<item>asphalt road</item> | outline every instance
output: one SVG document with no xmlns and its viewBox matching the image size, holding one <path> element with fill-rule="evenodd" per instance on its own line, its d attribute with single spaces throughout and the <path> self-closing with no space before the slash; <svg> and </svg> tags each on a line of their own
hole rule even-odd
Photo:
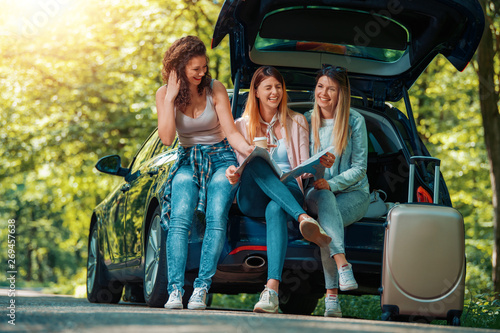
<svg viewBox="0 0 500 333">
<path fill-rule="evenodd" d="M 262 332 L 271 333 L 373 332 L 395 333 L 408 332 L 478 332 L 482 333 L 499 331 L 491 330 L 389 322 L 339 318 L 328 318 L 312 316 L 258 314 L 246 311 L 221 309 L 211 309 L 203 311 L 157 309 L 148 307 L 143 304 L 120 303 L 115 305 L 90 303 L 85 299 L 28 292 L 18 290 L 15 297 L 9 297 L 6 289 L 0 289 L 0 305 L 1 311 L 0 332 L 108 332 L 112 333 L 153 332 L 166 332 L 185 333 L 189 332 L 246 333 L 255 333 Z M 12 312 L 11 300 L 14 300 L 15 308 Z M 11 321 L 14 313 L 16 321 Z"/>
</svg>

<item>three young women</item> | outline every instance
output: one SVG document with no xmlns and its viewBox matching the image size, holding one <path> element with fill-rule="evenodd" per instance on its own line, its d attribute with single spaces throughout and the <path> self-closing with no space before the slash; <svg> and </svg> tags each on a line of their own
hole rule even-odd
<svg viewBox="0 0 500 333">
<path fill-rule="evenodd" d="M 288 109 L 285 82 L 276 68 L 266 66 L 258 69 L 252 79 L 248 100 L 243 116 L 234 123 L 226 90 L 222 83 L 210 78 L 205 45 L 198 37 L 188 36 L 175 41 L 164 55 L 162 77 L 167 84 L 159 88 L 156 95 L 159 135 L 164 145 L 172 145 L 177 131 L 179 142 L 178 157 L 165 184 L 164 201 L 162 205 L 162 224 L 169 232 L 167 238 L 168 286 L 169 298 L 164 307 L 171 309 L 182 309 L 184 274 L 187 257 L 188 235 L 193 219 L 192 212 L 200 212 L 205 215 L 206 229 L 202 247 L 199 274 L 194 283 L 194 290 L 188 304 L 189 309 L 204 309 L 206 299 L 225 238 L 229 208 L 233 199 L 232 184 L 240 183 L 237 192 L 237 202 L 241 211 L 248 216 L 266 217 L 268 262 L 268 281 L 253 311 L 277 313 L 278 309 L 278 293 L 287 245 L 287 220 L 297 220 L 304 237 L 322 247 L 321 251 L 327 291 L 325 315 L 341 316 L 337 298 L 339 275 L 341 291 L 358 287 L 344 255 L 343 227 L 361 218 L 368 207 L 369 197 L 366 171 L 367 139 L 363 117 L 350 109 L 349 85 L 345 71 L 332 67 L 323 69 L 317 77 L 314 109 L 305 117 Z M 231 146 L 235 149 L 240 163 L 255 148 L 250 144 L 256 136 L 268 136 L 272 157 L 284 172 L 290 170 L 309 158 L 309 147 L 313 153 L 334 144 L 336 157 L 330 154 L 322 159 L 325 165 L 334 167 L 326 170 L 325 177 L 314 182 L 306 197 L 307 206 L 317 216 L 323 228 L 303 210 L 304 197 L 301 177 L 283 184 L 264 160 L 257 158 L 248 163 L 241 176 L 235 173 L 237 163 Z M 311 125 L 310 146 L 308 120 Z"/>
</svg>

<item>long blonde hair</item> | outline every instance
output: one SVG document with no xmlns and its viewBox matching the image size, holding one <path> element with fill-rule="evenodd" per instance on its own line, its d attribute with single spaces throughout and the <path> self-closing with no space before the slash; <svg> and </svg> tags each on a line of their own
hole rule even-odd
<svg viewBox="0 0 500 333">
<path fill-rule="evenodd" d="M 328 66 L 319 71 L 316 77 L 316 85 L 321 77 L 326 76 L 330 79 L 336 81 L 339 85 L 338 101 L 334 115 L 335 123 L 333 129 L 333 140 L 332 144 L 334 147 L 336 155 L 340 156 L 344 151 L 347 146 L 350 134 L 349 129 L 350 102 L 351 98 L 350 93 L 350 86 L 346 70 L 341 67 Z M 317 153 L 320 148 L 319 128 L 321 127 L 321 115 L 320 108 L 315 99 L 313 111 L 311 117 L 311 128 L 314 140 L 314 152 Z"/>
<path fill-rule="evenodd" d="M 280 123 L 285 129 L 286 140 L 288 143 L 289 131 L 287 124 L 287 117 L 293 120 L 292 116 L 295 112 L 289 109 L 287 103 L 288 97 L 285 82 L 282 76 L 278 70 L 271 66 L 262 66 L 255 71 L 250 85 L 250 89 L 244 112 L 241 116 L 248 119 L 247 131 L 250 142 L 253 142 L 257 132 L 257 129 L 260 125 L 260 109 L 259 100 L 256 96 L 256 92 L 261 82 L 270 77 L 273 77 L 281 83 L 283 91 L 283 95 L 280 103 L 278 106 L 278 119 Z"/>
</svg>

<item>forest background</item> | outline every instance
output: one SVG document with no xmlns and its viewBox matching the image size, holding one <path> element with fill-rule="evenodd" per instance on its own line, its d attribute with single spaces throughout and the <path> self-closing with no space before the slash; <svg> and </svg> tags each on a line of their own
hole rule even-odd
<svg viewBox="0 0 500 333">
<path fill-rule="evenodd" d="M 93 208 L 106 197 L 120 178 L 98 173 L 94 166 L 99 157 L 118 153 L 126 165 L 157 123 L 154 95 L 161 82 L 161 56 L 173 41 L 188 34 L 197 35 L 209 46 L 215 23 L 222 3 L 208 0 L 151 0 L 147 1 L 117 0 L 19 0 L 15 2 L 1 1 L 3 9 L 0 13 L 0 110 L 0 166 L 0 263 L 7 263 L 7 224 L 10 219 L 16 220 L 18 287 L 40 287 L 55 292 L 85 297 L 87 246 L 88 229 Z M 419 133 L 432 155 L 441 159 L 443 175 L 448 185 L 454 207 L 465 217 L 467 266 L 466 299 L 466 314 L 471 317 L 463 322 L 469 326 L 500 327 L 499 313 L 500 305 L 494 297 L 492 277 L 493 221 L 492 194 L 487 153 L 484 141 L 478 89 L 477 56 L 461 74 L 443 57 L 437 57 L 410 90 L 410 94 Z M 227 37 L 220 46 L 209 51 L 211 75 L 232 89 Z M 350 315 L 363 318 L 380 316 L 378 298 L 346 298 L 342 300 L 346 307 L 357 302 L 373 310 L 367 315 L 365 310 Z M 243 295 L 233 298 L 220 295 L 213 300 L 222 306 L 243 307 L 253 303 L 254 296 Z M 498 30 L 500 22 L 497 14 L 490 23 Z M 500 71 L 498 56 L 494 63 L 496 74 Z M 0 285 L 7 285 L 6 277 L 1 276 Z M 322 314 L 320 301 L 315 313 Z M 403 103 L 397 103 L 398 108 L 405 110 Z"/>
</svg>

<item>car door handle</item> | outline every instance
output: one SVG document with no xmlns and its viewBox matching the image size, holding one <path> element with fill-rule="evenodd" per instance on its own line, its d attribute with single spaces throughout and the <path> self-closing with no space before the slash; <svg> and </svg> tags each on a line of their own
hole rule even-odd
<svg viewBox="0 0 500 333">
<path fill-rule="evenodd" d="M 159 173 L 159 169 L 158 167 L 154 167 L 150 169 L 146 172 L 152 177 L 153 175 L 157 175 Z"/>
<path fill-rule="evenodd" d="M 129 188 L 131 187 L 129 183 L 125 183 L 127 184 L 121 185 L 123 186 L 119 189 L 123 192 L 126 192 L 131 189 Z"/>
</svg>

